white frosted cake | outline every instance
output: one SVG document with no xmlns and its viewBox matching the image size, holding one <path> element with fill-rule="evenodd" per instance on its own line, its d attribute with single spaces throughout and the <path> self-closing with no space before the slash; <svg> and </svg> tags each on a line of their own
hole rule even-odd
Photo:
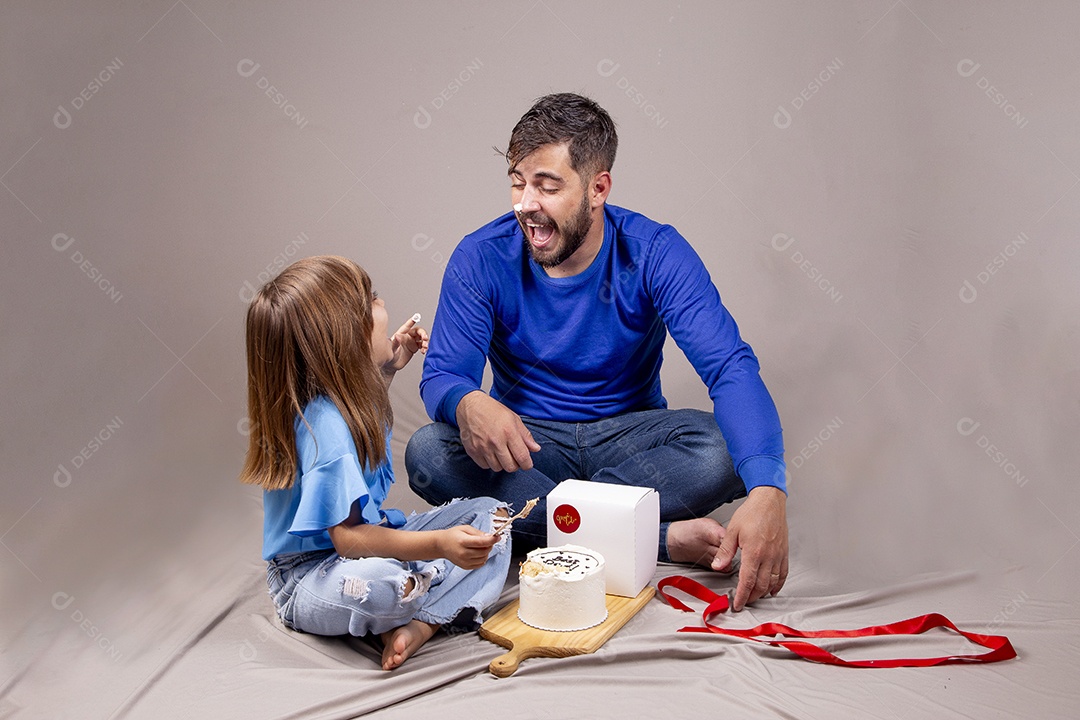
<svg viewBox="0 0 1080 720">
<path fill-rule="evenodd" d="M 529 553 L 521 567 L 519 577 L 520 602 L 518 616 L 523 623 L 542 630 L 565 631 L 583 630 L 603 622 L 607 616 L 604 568 L 604 559 L 600 554 L 586 548 L 568 544 L 556 547 L 538 549 Z"/>
</svg>

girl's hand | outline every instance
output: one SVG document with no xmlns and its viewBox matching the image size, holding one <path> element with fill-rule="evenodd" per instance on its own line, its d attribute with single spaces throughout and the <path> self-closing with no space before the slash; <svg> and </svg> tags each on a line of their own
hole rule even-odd
<svg viewBox="0 0 1080 720">
<path fill-rule="evenodd" d="M 417 352 L 427 353 L 429 335 L 423 327 L 416 325 L 414 318 L 410 318 L 395 332 L 391 339 L 391 344 L 394 354 L 392 360 L 383 368 L 388 372 L 396 372 L 404 368 Z"/>
<path fill-rule="evenodd" d="M 470 525 L 461 525 L 440 531 L 439 542 L 440 555 L 448 559 L 456 565 L 464 569 L 476 569 L 484 565 L 493 546 L 499 539 L 497 535 L 485 533 Z"/>
</svg>

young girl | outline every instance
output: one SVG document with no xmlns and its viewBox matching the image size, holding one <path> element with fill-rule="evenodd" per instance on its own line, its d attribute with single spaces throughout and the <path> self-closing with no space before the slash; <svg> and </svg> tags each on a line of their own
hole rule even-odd
<svg viewBox="0 0 1080 720">
<path fill-rule="evenodd" d="M 508 534 L 493 533 L 507 518 L 506 506 L 488 497 L 456 502 L 407 519 L 400 511 L 381 507 L 394 480 L 389 443 L 392 418 L 387 386 L 418 350 L 426 350 L 427 333 L 410 320 L 388 339 L 386 310 L 362 268 L 344 257 L 322 256 L 298 260 L 259 290 L 248 309 L 246 324 L 249 414 L 252 430 L 241 481 L 264 488 L 264 559 L 268 561 L 267 582 L 278 615 L 287 628 L 322 635 L 379 633 L 383 641 L 382 667 L 388 671 L 402 664 L 441 627 L 473 630 L 482 622 L 482 613 L 500 596 L 511 556 Z"/>
</svg>

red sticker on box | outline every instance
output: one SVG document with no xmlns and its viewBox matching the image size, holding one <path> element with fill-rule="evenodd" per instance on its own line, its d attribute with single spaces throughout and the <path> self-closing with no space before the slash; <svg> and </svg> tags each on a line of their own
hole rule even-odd
<svg viewBox="0 0 1080 720">
<path fill-rule="evenodd" d="M 580 514 L 572 505 L 566 504 L 562 504 L 556 508 L 553 514 L 553 519 L 556 526 L 560 531 L 569 534 L 575 532 L 580 526 Z"/>
</svg>

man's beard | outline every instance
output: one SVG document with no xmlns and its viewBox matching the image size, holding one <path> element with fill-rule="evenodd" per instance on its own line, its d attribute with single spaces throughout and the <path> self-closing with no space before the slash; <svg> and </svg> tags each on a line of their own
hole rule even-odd
<svg viewBox="0 0 1080 720">
<path fill-rule="evenodd" d="M 525 223 L 524 218 L 519 215 L 519 222 L 523 227 L 525 235 L 525 243 L 533 260 L 542 267 L 548 269 L 556 267 L 562 263 L 576 252 L 584 243 L 592 224 L 592 219 L 587 194 L 583 194 L 582 201 L 578 213 L 569 220 L 563 228 L 547 217 L 547 221 L 554 225 L 561 239 L 561 245 L 547 253 L 540 255 L 529 240 L 529 230 Z"/>
</svg>

